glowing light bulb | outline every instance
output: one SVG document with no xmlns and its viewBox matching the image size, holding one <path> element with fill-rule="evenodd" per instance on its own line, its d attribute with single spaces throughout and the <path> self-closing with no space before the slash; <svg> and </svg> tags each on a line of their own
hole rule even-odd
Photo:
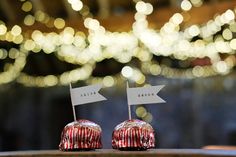
<svg viewBox="0 0 236 157">
<path fill-rule="evenodd" d="M 28 26 L 30 26 L 34 24 L 35 22 L 35 17 L 31 15 L 26 15 L 28 16 L 25 16 L 24 20 L 24 24 Z"/>
<path fill-rule="evenodd" d="M 230 41 L 230 47 L 234 50 L 236 50 L 236 39 L 234 39 Z"/>
<path fill-rule="evenodd" d="M 33 9 L 31 8 L 33 7 L 31 2 L 29 1 L 25 1 L 27 2 L 24 2 L 21 8 L 23 11 L 28 12 Z"/>
<path fill-rule="evenodd" d="M 199 7 L 203 4 L 202 0 L 191 0 L 191 2 L 195 7 Z"/>
<path fill-rule="evenodd" d="M 225 29 L 222 34 L 223 38 L 227 40 L 231 40 L 233 37 L 233 35 L 231 31 L 229 30 L 231 29 Z"/>
<path fill-rule="evenodd" d="M 54 25 L 57 29 L 61 29 L 65 27 L 65 23 L 64 19 L 60 18 L 56 18 L 54 21 Z"/>
<path fill-rule="evenodd" d="M 235 14 L 234 13 L 232 10 L 227 10 L 224 14 L 224 18 L 228 21 L 230 21 L 234 19 L 235 18 Z"/>
<path fill-rule="evenodd" d="M 80 11 L 82 9 L 83 5 L 83 3 L 79 0 L 77 1 L 76 2 L 71 4 L 73 10 L 78 11 Z"/>
<path fill-rule="evenodd" d="M 188 11 L 192 8 L 192 4 L 187 0 L 183 0 L 181 3 L 181 7 L 184 11 Z"/>
<path fill-rule="evenodd" d="M 114 77 L 109 76 L 105 76 L 107 77 L 104 77 L 103 82 L 104 86 L 108 87 L 112 87 L 113 86 L 115 82 L 113 78 Z"/>
<path fill-rule="evenodd" d="M 148 15 L 152 13 L 153 11 L 153 7 L 150 3 L 146 3 L 146 7 L 145 14 Z"/>
<path fill-rule="evenodd" d="M 136 110 L 136 115 L 141 118 L 145 117 L 147 114 L 147 112 L 145 108 L 143 107 L 138 107 Z"/>
<path fill-rule="evenodd" d="M 33 50 L 35 46 L 35 42 L 32 40 L 27 40 L 24 44 L 24 48 L 27 50 Z"/>
<path fill-rule="evenodd" d="M 220 62 L 216 63 L 216 70 L 220 73 L 225 74 L 229 72 L 229 69 L 226 63 L 227 62 L 222 61 L 218 61 Z"/>
<path fill-rule="evenodd" d="M 90 18 L 86 18 L 84 22 L 85 27 L 95 31 L 96 30 L 98 30 L 100 26 L 100 24 L 98 20 Z"/>
<path fill-rule="evenodd" d="M 192 37 L 196 36 L 200 34 L 200 30 L 198 26 L 196 25 L 192 25 L 189 29 L 189 33 Z"/>
<path fill-rule="evenodd" d="M 183 17 L 180 13 L 176 13 L 172 16 L 171 20 L 174 24 L 178 25 L 183 22 Z"/>
<path fill-rule="evenodd" d="M 22 30 L 20 26 L 16 25 L 12 27 L 11 32 L 12 35 L 17 36 L 21 34 Z"/>
<path fill-rule="evenodd" d="M 5 25 L 1 24 L 0 27 L 0 35 L 4 35 L 7 31 L 7 29 Z"/>
<path fill-rule="evenodd" d="M 79 0 L 68 0 L 68 3 L 73 4 L 77 2 Z"/>
<path fill-rule="evenodd" d="M 137 11 L 137 12 L 144 13 L 146 11 L 147 7 L 145 2 L 141 1 L 137 2 L 135 7 Z"/>
<path fill-rule="evenodd" d="M 124 77 L 128 78 L 132 76 L 133 74 L 133 69 L 129 66 L 125 66 L 124 68 L 123 66 L 121 73 Z"/>
</svg>

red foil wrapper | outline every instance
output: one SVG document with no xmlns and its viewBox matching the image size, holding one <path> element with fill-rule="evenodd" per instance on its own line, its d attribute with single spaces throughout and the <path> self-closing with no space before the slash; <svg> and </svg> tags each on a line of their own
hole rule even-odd
<svg viewBox="0 0 236 157">
<path fill-rule="evenodd" d="M 127 120 L 123 122 L 116 126 L 113 132 L 112 137 L 112 147 L 113 149 L 128 150 L 144 150 L 155 147 L 155 142 L 154 131 L 151 125 L 143 121 L 137 119 L 133 119 L 131 120 Z"/>
<path fill-rule="evenodd" d="M 97 124 L 88 120 L 77 120 L 79 121 L 72 122 L 66 125 L 63 130 L 61 136 L 61 140 L 59 145 L 59 149 L 63 151 L 83 150 L 89 150 L 102 148 L 101 137 L 101 127 Z"/>
</svg>

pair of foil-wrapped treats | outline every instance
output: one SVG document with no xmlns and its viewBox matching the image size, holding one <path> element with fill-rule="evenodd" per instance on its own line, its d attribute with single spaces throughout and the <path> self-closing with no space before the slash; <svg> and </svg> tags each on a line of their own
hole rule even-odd
<svg viewBox="0 0 236 157">
<path fill-rule="evenodd" d="M 155 142 L 154 131 L 151 125 L 143 121 L 136 119 L 127 120 L 117 125 L 114 130 L 112 134 L 112 148 L 122 150 L 146 150 L 150 148 L 155 148 Z M 61 140 L 59 145 L 59 149 L 63 151 L 89 150 L 99 149 L 102 148 L 101 136 L 102 128 L 97 124 L 88 120 L 79 120 L 66 125 L 64 128 L 61 135 Z"/>
</svg>

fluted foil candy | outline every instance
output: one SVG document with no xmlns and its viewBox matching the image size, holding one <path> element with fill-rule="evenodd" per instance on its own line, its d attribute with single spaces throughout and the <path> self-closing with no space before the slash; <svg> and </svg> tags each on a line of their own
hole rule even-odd
<svg viewBox="0 0 236 157">
<path fill-rule="evenodd" d="M 101 127 L 97 124 L 88 120 L 77 120 L 79 121 L 72 122 L 66 125 L 63 130 L 61 136 L 61 140 L 59 145 L 59 149 L 63 151 L 80 150 L 86 150 L 97 149 L 102 148 L 101 137 L 101 131 L 102 133 Z"/>
<path fill-rule="evenodd" d="M 112 136 L 112 146 L 114 149 L 127 150 L 144 150 L 155 147 L 155 142 L 154 131 L 151 125 L 143 121 L 137 119 L 133 119 L 131 120 L 127 120 L 117 125 L 114 130 Z"/>
</svg>

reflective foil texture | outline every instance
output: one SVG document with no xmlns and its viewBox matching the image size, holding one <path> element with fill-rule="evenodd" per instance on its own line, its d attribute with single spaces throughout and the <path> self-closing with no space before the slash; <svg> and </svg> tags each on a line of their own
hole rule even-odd
<svg viewBox="0 0 236 157">
<path fill-rule="evenodd" d="M 154 131 L 151 125 L 143 121 L 137 119 L 133 119 L 131 120 L 127 120 L 117 125 L 114 130 L 112 136 L 112 147 L 113 149 L 126 150 L 144 150 L 155 147 L 155 142 Z"/>
<path fill-rule="evenodd" d="M 101 131 L 102 133 L 101 127 L 97 124 L 88 120 L 77 120 L 79 121 L 72 122 L 66 125 L 63 130 L 61 136 L 61 140 L 59 145 L 59 149 L 63 151 L 85 150 L 89 150 L 102 148 L 101 137 Z"/>
</svg>

